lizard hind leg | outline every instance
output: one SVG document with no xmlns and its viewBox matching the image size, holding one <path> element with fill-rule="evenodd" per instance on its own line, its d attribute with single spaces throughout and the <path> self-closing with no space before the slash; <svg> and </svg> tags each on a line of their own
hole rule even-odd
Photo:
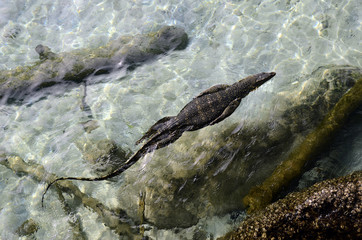
<svg viewBox="0 0 362 240">
<path fill-rule="evenodd" d="M 165 131 L 161 134 L 156 136 L 147 143 L 146 142 L 145 146 L 150 145 L 150 147 L 155 146 L 157 147 L 154 149 L 153 150 L 159 149 L 165 147 L 179 139 L 185 131 L 187 131 L 192 127 L 186 126 L 188 127 L 183 127 L 179 129 L 169 130 L 170 131 Z"/>
<path fill-rule="evenodd" d="M 170 126 L 175 117 L 173 116 L 167 116 L 169 117 L 165 117 L 159 120 L 153 125 L 150 128 L 140 139 L 136 141 L 136 145 L 137 145 L 146 139 L 153 137 L 151 136 L 153 135 L 163 130 L 163 129 L 167 129 L 168 126 Z"/>
</svg>

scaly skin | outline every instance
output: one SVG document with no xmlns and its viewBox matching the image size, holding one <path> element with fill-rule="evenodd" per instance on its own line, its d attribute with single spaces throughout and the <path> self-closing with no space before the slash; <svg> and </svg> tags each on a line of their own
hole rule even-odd
<svg viewBox="0 0 362 240">
<path fill-rule="evenodd" d="M 190 102 L 181 110 L 177 116 L 167 117 L 161 119 L 150 128 L 141 139 L 136 142 L 137 144 L 144 140 L 148 139 L 146 143 L 133 155 L 128 159 L 122 167 L 103 177 L 90 178 L 68 177 L 59 178 L 50 183 L 47 187 L 42 197 L 42 204 L 45 194 L 52 184 L 58 181 L 63 180 L 101 181 L 111 178 L 120 174 L 130 167 L 146 154 L 155 150 L 166 146 L 174 142 L 186 131 L 192 131 L 200 129 L 209 125 L 215 124 L 223 120 L 232 114 L 239 105 L 242 98 L 246 97 L 251 92 L 276 75 L 274 71 L 269 73 L 261 73 L 249 76 L 231 85 L 216 85 L 208 89 L 201 93 Z"/>
</svg>

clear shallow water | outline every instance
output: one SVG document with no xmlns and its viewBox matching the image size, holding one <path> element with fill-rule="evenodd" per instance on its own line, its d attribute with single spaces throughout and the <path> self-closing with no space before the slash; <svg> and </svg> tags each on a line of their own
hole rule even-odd
<svg viewBox="0 0 362 240">
<path fill-rule="evenodd" d="M 34 49 L 37 44 L 47 45 L 55 52 L 71 51 L 76 48 L 96 47 L 120 36 L 128 34 L 132 35 L 156 30 L 162 25 L 176 25 L 184 27 L 192 41 L 185 50 L 175 52 L 138 68 L 125 76 L 123 72 L 97 78 L 104 78 L 104 83 L 88 86 L 86 102 L 90 105 L 93 117 L 98 120 L 100 127 L 91 134 L 94 139 L 110 139 L 126 151 L 133 152 L 138 148 L 133 144 L 149 126 L 162 117 L 175 114 L 198 93 L 215 84 L 232 83 L 247 75 L 263 71 L 276 71 L 277 75 L 272 81 L 248 96 L 230 118 L 218 125 L 193 134 L 199 140 L 211 133 L 216 137 L 230 125 L 244 121 L 261 121 L 273 117 L 274 107 L 271 103 L 280 96 L 275 93 L 303 88 L 304 82 L 296 82 L 298 77 L 309 73 L 317 67 L 329 64 L 347 64 L 362 67 L 360 40 L 362 36 L 358 1 L 343 1 L 144 1 L 0 1 L 0 69 L 7 69 L 35 62 L 38 57 Z M 61 176 L 89 176 L 92 172 L 88 163 L 84 161 L 78 143 L 88 138 L 80 122 L 87 120 L 87 114 L 79 110 L 83 91 L 80 86 L 68 92 L 61 97 L 51 96 L 30 106 L 0 106 L 0 145 L 6 152 L 15 154 L 28 161 L 33 161 L 44 165 L 47 170 Z M 28 218 L 36 220 L 41 227 L 35 235 L 40 239 L 68 239 L 71 235 L 67 221 L 68 217 L 58 205 L 45 210 L 40 208 L 40 196 L 45 187 L 26 176 L 18 177 L 4 167 L 0 167 L 2 198 L 0 202 L 0 232 L 3 239 L 16 239 L 15 229 Z M 89 239 L 118 239 L 111 231 L 98 222 L 96 214 L 84 209 L 78 209 Z M 117 206 L 116 184 L 94 183 L 79 183 L 82 189 L 112 206 Z M 222 221 L 214 217 L 207 223 L 203 219 L 199 225 L 216 237 L 226 232 L 229 228 L 227 217 Z M 175 233 L 152 230 L 152 235 L 165 239 Z M 358 146 L 351 158 L 358 160 L 361 153 Z M 58 200 L 47 193 L 48 204 Z M 185 230 L 188 239 L 194 230 Z M 151 163 L 146 159 L 142 164 Z M 284 107 L 281 99 L 279 107 Z M 171 167 L 177 170 L 177 164 Z M 357 143 L 361 136 L 355 138 Z"/>
</svg>

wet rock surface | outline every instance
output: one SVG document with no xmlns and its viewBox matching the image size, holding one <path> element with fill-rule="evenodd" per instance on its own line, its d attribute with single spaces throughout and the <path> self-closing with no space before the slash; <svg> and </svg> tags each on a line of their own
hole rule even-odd
<svg viewBox="0 0 362 240">
<path fill-rule="evenodd" d="M 292 193 L 286 197 L 266 207 L 265 209 L 250 216 L 242 223 L 236 231 L 225 236 L 222 239 L 281 239 L 360 239 L 362 235 L 362 170 L 347 176 L 324 181 L 316 184 L 300 192 Z"/>
</svg>

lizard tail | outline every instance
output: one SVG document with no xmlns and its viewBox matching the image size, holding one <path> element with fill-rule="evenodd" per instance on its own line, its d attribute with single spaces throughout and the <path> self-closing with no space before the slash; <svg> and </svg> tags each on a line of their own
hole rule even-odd
<svg viewBox="0 0 362 240">
<path fill-rule="evenodd" d="M 45 195 L 51 186 L 55 183 L 59 181 L 68 180 L 92 181 L 100 181 L 108 179 L 116 176 L 122 173 L 138 161 L 145 154 L 150 151 L 152 151 L 156 148 L 151 148 L 147 146 L 148 147 L 143 147 L 127 160 L 123 166 L 107 175 L 99 177 L 90 178 L 82 177 L 61 177 L 56 179 L 49 183 L 44 192 L 42 195 L 41 202 L 43 208 L 43 204 Z"/>
</svg>

